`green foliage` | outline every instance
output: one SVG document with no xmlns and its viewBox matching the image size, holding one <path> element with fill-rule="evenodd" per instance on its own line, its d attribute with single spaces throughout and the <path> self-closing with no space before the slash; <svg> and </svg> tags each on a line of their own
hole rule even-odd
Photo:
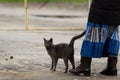
<svg viewBox="0 0 120 80">
<path fill-rule="evenodd" d="M 88 1 L 89 0 L 49 0 L 49 2 L 55 2 L 68 3 L 80 3 Z M 10 2 L 8 3 L 15 2 L 24 2 L 24 0 L 0 0 L 0 2 Z M 28 0 L 28 2 L 46 2 L 48 0 Z"/>
</svg>

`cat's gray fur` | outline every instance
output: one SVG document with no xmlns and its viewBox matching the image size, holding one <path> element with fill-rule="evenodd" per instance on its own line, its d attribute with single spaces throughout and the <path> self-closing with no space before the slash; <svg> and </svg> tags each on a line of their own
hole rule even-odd
<svg viewBox="0 0 120 80">
<path fill-rule="evenodd" d="M 52 61 L 51 70 L 55 71 L 56 70 L 56 66 L 59 58 L 62 58 L 64 61 L 66 67 L 65 72 L 65 74 L 68 70 L 68 61 L 69 59 L 72 65 L 73 70 L 75 68 L 74 57 L 74 41 L 77 39 L 82 37 L 85 33 L 85 31 L 83 32 L 79 35 L 73 37 L 70 42 L 69 44 L 65 43 L 62 43 L 54 45 L 53 43 L 53 39 L 52 38 L 48 40 L 47 40 L 44 38 L 43 37 L 44 41 L 44 45 L 47 51 L 49 56 L 50 56 Z"/>
</svg>

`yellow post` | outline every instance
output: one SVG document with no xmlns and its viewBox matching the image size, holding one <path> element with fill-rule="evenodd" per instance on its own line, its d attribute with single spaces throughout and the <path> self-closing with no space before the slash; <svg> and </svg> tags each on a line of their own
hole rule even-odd
<svg viewBox="0 0 120 80">
<path fill-rule="evenodd" d="M 89 0 L 88 3 L 88 9 L 89 9 L 91 4 L 91 0 Z"/>
<path fill-rule="evenodd" d="M 25 13 L 25 22 L 26 30 L 28 30 L 28 5 L 27 0 L 24 0 Z"/>
</svg>

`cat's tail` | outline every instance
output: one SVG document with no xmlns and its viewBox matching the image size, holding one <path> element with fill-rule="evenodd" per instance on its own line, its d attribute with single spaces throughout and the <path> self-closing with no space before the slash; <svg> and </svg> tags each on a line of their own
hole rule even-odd
<svg viewBox="0 0 120 80">
<path fill-rule="evenodd" d="M 73 47 L 75 40 L 80 38 L 83 37 L 86 31 L 85 30 L 80 34 L 78 35 L 73 37 L 70 42 L 69 45 L 69 46 Z"/>
</svg>

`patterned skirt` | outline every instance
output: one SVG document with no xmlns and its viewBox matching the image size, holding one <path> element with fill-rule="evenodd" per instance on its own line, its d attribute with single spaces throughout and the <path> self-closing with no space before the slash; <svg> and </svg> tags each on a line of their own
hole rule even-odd
<svg viewBox="0 0 120 80">
<path fill-rule="evenodd" d="M 88 22 L 85 35 L 82 45 L 81 52 L 80 51 L 82 57 L 83 56 L 96 58 L 107 57 L 112 56 L 116 57 L 118 56 L 119 48 L 119 29 L 118 25 L 112 26 L 114 25 L 110 26 L 112 25 L 104 25 L 91 22 Z"/>
</svg>

